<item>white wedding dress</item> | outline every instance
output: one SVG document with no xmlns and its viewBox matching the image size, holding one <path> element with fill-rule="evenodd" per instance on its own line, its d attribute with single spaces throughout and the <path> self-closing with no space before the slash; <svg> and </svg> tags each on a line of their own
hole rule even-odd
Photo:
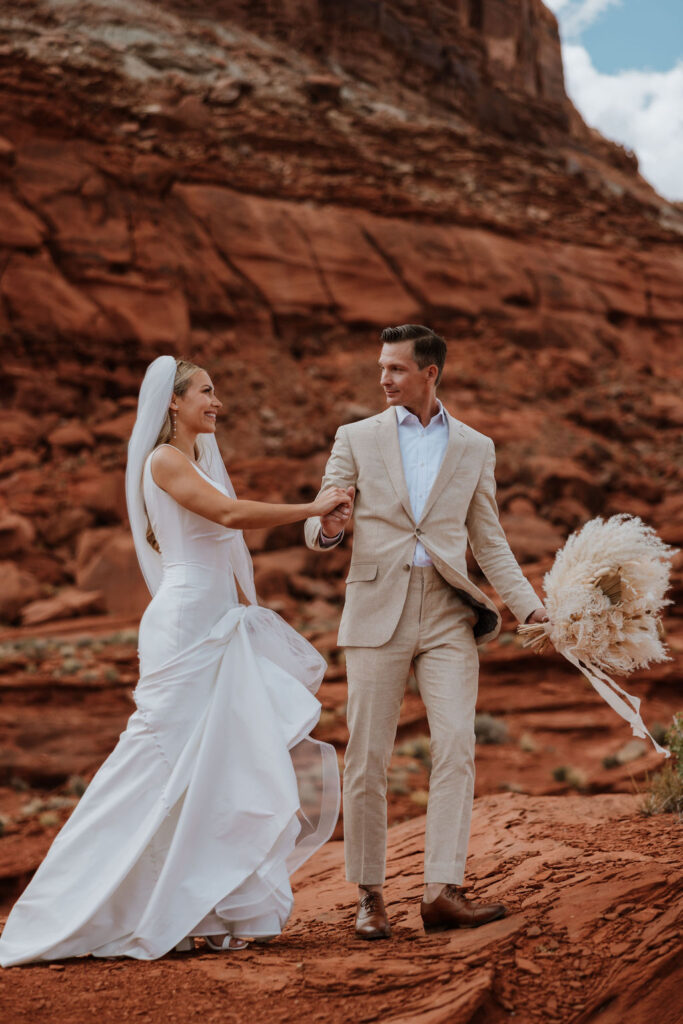
<svg viewBox="0 0 683 1024">
<path fill-rule="evenodd" d="M 331 836 L 339 811 L 339 779 L 335 749 L 308 736 L 320 716 L 320 705 L 314 696 L 326 666 L 317 652 L 276 614 L 255 605 L 239 605 L 229 557 L 234 532 L 186 510 L 153 482 L 150 455 L 144 466 L 142 493 L 162 553 L 163 573 L 160 586 L 141 619 L 139 639 L 140 677 L 134 696 L 137 707 L 113 752 L 100 768 L 9 917 L 0 941 L 1 966 L 90 954 L 153 959 L 165 954 L 187 935 L 230 933 L 241 936 L 269 936 L 281 932 L 293 907 L 289 875 Z M 222 492 L 228 493 L 195 464 L 196 471 Z"/>
</svg>

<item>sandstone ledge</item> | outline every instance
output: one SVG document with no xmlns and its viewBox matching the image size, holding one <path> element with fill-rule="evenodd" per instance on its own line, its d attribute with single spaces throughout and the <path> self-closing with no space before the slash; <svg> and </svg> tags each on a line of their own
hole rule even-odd
<svg viewBox="0 0 683 1024">
<path fill-rule="evenodd" d="M 680 946 L 682 880 L 682 831 L 669 816 L 646 820 L 638 815 L 634 798 L 620 794 L 587 797 L 527 797 L 509 793 L 476 800 L 467 878 L 476 897 L 506 900 L 510 916 L 484 928 L 424 936 L 419 913 L 424 818 L 391 828 L 388 904 L 394 927 L 392 941 L 366 944 L 355 939 L 350 930 L 355 891 L 343 879 L 341 843 L 332 843 L 296 876 L 296 910 L 284 935 L 270 945 L 253 948 L 241 956 L 196 953 L 151 963 L 83 960 L 60 968 L 32 967 L 0 974 L 0 996 L 14 1022 L 30 1021 L 34 1006 L 59 1007 L 59 1020 L 79 1020 L 84 1012 L 106 1024 L 129 1016 L 154 1018 L 163 1004 L 164 1019 L 216 1021 L 228 1019 L 286 1021 L 380 1021 L 395 1024 L 497 1024 L 501 1021 L 628 1024 L 677 1024 L 683 963 Z"/>
</svg>

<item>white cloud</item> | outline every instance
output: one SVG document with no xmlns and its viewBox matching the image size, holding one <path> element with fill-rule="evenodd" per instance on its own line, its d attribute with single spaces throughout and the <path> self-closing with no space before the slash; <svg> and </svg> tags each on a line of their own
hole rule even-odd
<svg viewBox="0 0 683 1024">
<path fill-rule="evenodd" d="M 594 23 L 601 14 L 609 8 L 621 5 L 622 0 L 546 0 L 546 4 L 558 17 L 561 33 L 564 39 L 571 40 L 579 39 L 580 33 Z"/>
<path fill-rule="evenodd" d="M 602 134 L 621 143 L 634 150 L 638 156 L 641 173 L 668 199 L 683 199 L 683 60 L 666 72 L 656 72 L 633 70 L 621 71 L 615 74 L 604 74 L 596 70 L 586 49 L 581 44 L 564 44 L 563 50 L 566 84 L 569 95 L 587 122 L 598 129 Z"/>
<path fill-rule="evenodd" d="M 593 65 L 590 55 L 581 40 L 581 34 L 610 8 L 621 6 L 623 0 L 545 0 L 546 5 L 556 14 L 560 28 L 567 92 L 586 121 L 607 137 L 624 145 L 636 152 L 641 172 L 661 194 L 670 199 L 683 199 L 683 61 L 667 71 L 624 70 L 611 74 L 599 72 Z"/>
</svg>

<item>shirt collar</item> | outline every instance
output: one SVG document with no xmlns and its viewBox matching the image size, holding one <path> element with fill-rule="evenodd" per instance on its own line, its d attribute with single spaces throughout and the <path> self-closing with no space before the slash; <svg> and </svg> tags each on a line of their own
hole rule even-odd
<svg viewBox="0 0 683 1024">
<path fill-rule="evenodd" d="M 412 417 L 415 421 L 418 418 L 404 406 L 397 406 L 396 411 L 397 419 L 400 426 Z M 445 410 L 441 401 L 437 398 L 438 411 L 431 420 L 428 426 L 436 421 L 440 421 L 443 425 L 447 423 Z"/>
</svg>

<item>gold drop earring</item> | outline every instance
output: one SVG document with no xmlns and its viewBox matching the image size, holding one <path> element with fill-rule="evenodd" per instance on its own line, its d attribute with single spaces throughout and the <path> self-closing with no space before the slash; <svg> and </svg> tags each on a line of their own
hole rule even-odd
<svg viewBox="0 0 683 1024">
<path fill-rule="evenodd" d="M 176 412 L 172 410 L 171 413 L 171 428 L 172 426 L 171 435 L 171 439 L 175 439 L 176 435 L 176 422 L 177 416 Z"/>
</svg>

